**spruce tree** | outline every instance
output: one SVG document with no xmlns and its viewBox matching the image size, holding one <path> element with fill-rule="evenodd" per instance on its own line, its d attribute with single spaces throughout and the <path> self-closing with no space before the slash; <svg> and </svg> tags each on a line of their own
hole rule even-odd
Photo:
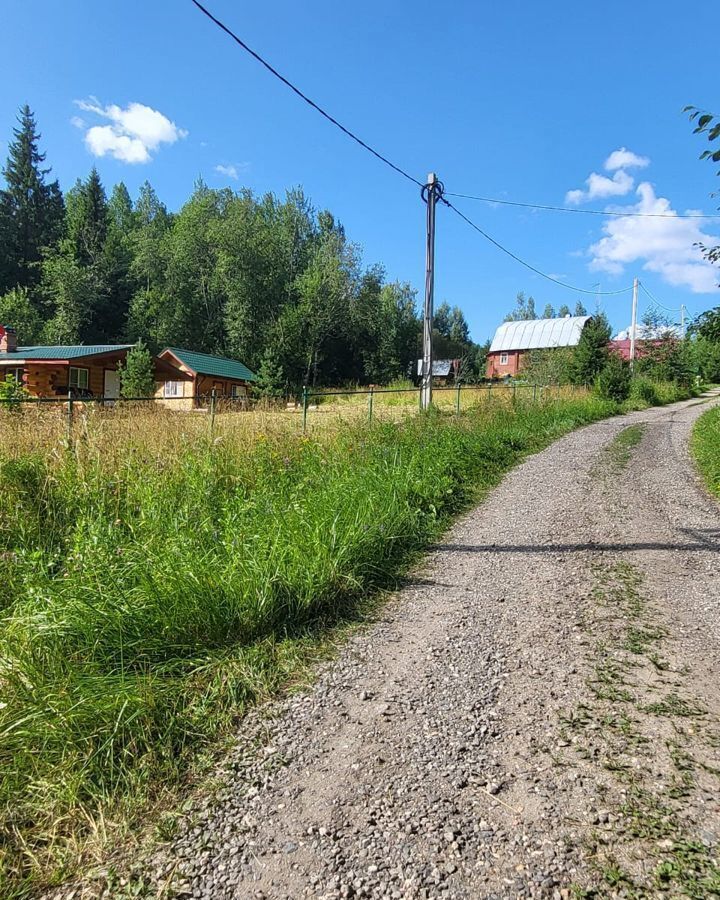
<svg viewBox="0 0 720 900">
<path fill-rule="evenodd" d="M 94 166 L 85 183 L 78 180 L 67 196 L 67 219 L 68 235 L 77 262 L 87 267 L 96 264 L 100 261 L 107 235 L 109 218 L 107 198 L 97 170 Z"/>
<path fill-rule="evenodd" d="M 47 155 L 38 149 L 39 137 L 33 112 L 26 105 L 21 108 L 18 119 L 19 127 L 13 130 L 14 139 L 10 143 L 7 161 L 3 170 L 6 186 L 0 193 L 0 237 L 3 247 L 4 271 L 0 271 L 0 293 L 13 286 L 32 287 L 36 285 L 40 277 L 39 267 L 43 249 L 56 243 L 61 234 L 64 212 L 62 195 L 57 181 L 45 183 L 51 168 L 41 168 Z"/>
<path fill-rule="evenodd" d="M 593 317 L 585 324 L 578 343 L 574 351 L 572 367 L 572 381 L 577 384 L 592 384 L 608 363 L 609 355 L 609 343 L 611 335 L 611 328 L 607 318 L 604 313 L 599 313 Z"/>
<path fill-rule="evenodd" d="M 155 379 L 153 361 L 149 351 L 140 340 L 128 353 L 124 365 L 120 364 L 118 368 L 120 374 L 121 388 L 121 397 L 126 398 L 139 398 L 152 397 L 155 392 Z"/>
</svg>

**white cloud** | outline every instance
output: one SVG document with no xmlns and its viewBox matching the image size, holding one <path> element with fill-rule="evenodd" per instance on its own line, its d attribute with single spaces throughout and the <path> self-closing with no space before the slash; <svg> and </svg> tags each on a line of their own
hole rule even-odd
<svg viewBox="0 0 720 900">
<path fill-rule="evenodd" d="M 234 180 L 238 180 L 240 174 L 249 168 L 249 163 L 245 162 L 244 163 L 223 165 L 224 164 L 219 164 L 214 167 L 215 172 L 221 175 L 225 176 Z"/>
<path fill-rule="evenodd" d="M 93 96 L 88 100 L 75 101 L 77 106 L 82 110 L 110 121 L 108 125 L 95 125 L 86 130 L 85 143 L 92 154 L 99 157 L 109 155 L 121 161 L 133 164 L 149 162 L 152 158 L 151 154 L 163 144 L 171 144 L 187 136 L 188 132 L 182 129 L 160 112 L 140 103 L 132 102 L 124 108 L 114 104 L 103 106 Z M 82 119 L 77 120 L 83 124 L 77 127 L 86 127 Z"/>
<path fill-rule="evenodd" d="M 238 180 L 239 175 L 237 167 L 234 165 L 223 165 L 219 164 L 215 166 L 215 171 L 220 174 L 224 175 L 234 180 Z"/>
<path fill-rule="evenodd" d="M 609 155 L 604 164 L 604 168 L 608 171 L 614 171 L 618 169 L 637 168 L 644 168 L 648 166 L 650 162 L 649 158 L 640 156 L 624 147 L 614 151 Z"/>
<path fill-rule="evenodd" d="M 635 180 L 625 171 L 618 169 L 611 178 L 594 172 L 586 179 L 587 190 L 570 190 L 566 195 L 566 203 L 577 204 L 599 198 L 605 198 L 615 196 L 624 196 L 632 190 Z"/>
<path fill-rule="evenodd" d="M 668 199 L 657 196 L 650 182 L 642 182 L 635 191 L 639 199 L 637 204 L 610 211 L 625 211 L 630 213 L 663 214 L 660 218 L 640 218 L 628 216 L 619 216 L 607 221 L 603 227 L 604 236 L 588 248 L 591 258 L 590 269 L 620 275 L 629 264 L 641 265 L 644 270 L 659 274 L 668 285 L 690 289 L 693 293 L 709 293 L 717 290 L 718 269 L 705 260 L 696 244 L 715 245 L 720 239 L 702 230 L 699 220 L 680 218 Z"/>
<path fill-rule="evenodd" d="M 85 120 L 78 116 L 74 116 L 70 118 L 70 122 L 75 128 L 82 129 L 86 128 L 86 124 Z"/>
</svg>

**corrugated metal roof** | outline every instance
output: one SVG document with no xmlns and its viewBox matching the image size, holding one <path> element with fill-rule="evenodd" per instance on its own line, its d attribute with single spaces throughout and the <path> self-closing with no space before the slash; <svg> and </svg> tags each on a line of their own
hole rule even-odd
<svg viewBox="0 0 720 900">
<path fill-rule="evenodd" d="M 248 369 L 245 365 L 238 361 L 203 353 L 176 348 L 166 348 L 162 353 L 169 351 L 191 370 L 196 373 L 224 378 L 247 381 L 256 381 L 256 375 Z"/>
<path fill-rule="evenodd" d="M 0 353 L 0 362 L 27 360 L 66 360 L 79 358 L 117 351 L 130 349 L 133 345 L 58 345 L 44 346 L 40 345 L 24 347 L 18 347 L 16 351 L 9 353 Z"/>
<path fill-rule="evenodd" d="M 432 367 L 432 375 L 435 377 L 446 377 L 449 375 L 454 362 L 453 360 L 433 360 Z M 423 360 L 419 359 L 417 362 L 417 373 L 419 376 L 423 374 Z"/>
<path fill-rule="evenodd" d="M 587 316 L 514 321 L 504 323 L 498 327 L 488 352 L 537 349 L 573 346 L 577 345 L 584 326 L 591 317 Z"/>
</svg>

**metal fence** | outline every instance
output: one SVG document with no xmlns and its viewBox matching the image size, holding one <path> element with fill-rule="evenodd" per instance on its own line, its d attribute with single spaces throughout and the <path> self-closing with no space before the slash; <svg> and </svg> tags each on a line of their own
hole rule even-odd
<svg viewBox="0 0 720 900">
<path fill-rule="evenodd" d="M 390 411 L 406 415 L 421 407 L 421 391 L 420 387 L 392 388 L 371 386 L 367 388 L 324 391 L 305 386 L 298 400 L 268 406 L 267 402 L 243 397 L 235 398 L 220 396 L 214 391 L 206 396 L 180 397 L 144 397 L 126 398 L 62 396 L 50 397 L 17 397 L 0 400 L 0 412 L 14 413 L 28 407 L 57 409 L 62 415 L 53 418 L 53 429 L 63 428 L 67 446 L 72 448 L 76 428 L 82 412 L 88 409 L 102 410 L 103 417 L 118 414 L 120 418 L 138 408 L 171 410 L 174 404 L 179 404 L 178 410 L 201 412 L 207 415 L 207 426 L 210 437 L 215 436 L 216 418 L 219 413 L 262 410 L 284 418 L 299 415 L 302 433 L 306 434 L 312 412 L 325 410 L 335 413 L 351 411 L 355 419 L 363 418 L 362 407 L 366 409 L 364 416 L 369 423 Z M 553 396 L 553 387 L 526 383 L 506 383 L 465 384 L 460 382 L 451 386 L 433 388 L 436 406 L 459 415 L 465 409 L 499 398 L 537 402 Z"/>
<path fill-rule="evenodd" d="M 448 395 L 450 406 L 458 416 L 463 408 L 464 403 L 463 398 L 473 397 L 477 399 L 490 398 L 499 394 L 514 400 L 521 398 L 535 402 L 547 396 L 550 386 L 520 382 L 471 384 L 458 382 L 452 386 L 433 386 L 433 395 Z M 372 422 L 377 398 L 386 395 L 413 395 L 417 397 L 418 409 L 422 410 L 422 388 L 388 388 L 371 386 L 365 389 L 322 391 L 316 391 L 305 385 L 302 394 L 302 429 L 305 434 L 307 430 L 309 412 L 319 406 L 312 404 L 313 399 L 322 404 L 325 398 L 358 398 L 367 397 L 367 421 Z"/>
</svg>

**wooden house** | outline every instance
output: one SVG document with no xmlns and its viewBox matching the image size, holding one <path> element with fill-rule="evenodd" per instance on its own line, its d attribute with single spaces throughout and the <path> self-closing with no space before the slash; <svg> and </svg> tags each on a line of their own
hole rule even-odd
<svg viewBox="0 0 720 900">
<path fill-rule="evenodd" d="M 0 326 L 0 379 L 12 375 L 33 397 L 48 397 L 103 398 L 111 401 L 120 397 L 120 378 L 118 368 L 133 345 L 72 345 L 18 346 L 13 328 Z M 215 390 L 217 397 L 238 398 L 246 397 L 250 385 L 256 376 L 239 361 L 169 347 L 154 358 L 156 397 L 160 401 L 180 398 L 177 402 L 167 403 L 170 408 L 195 408 Z"/>
<path fill-rule="evenodd" d="M 249 388 L 256 379 L 256 375 L 240 362 L 223 357 L 177 348 L 167 348 L 158 355 L 158 362 L 170 366 L 175 373 L 174 377 L 158 382 L 156 397 L 159 401 L 168 401 L 167 406 L 192 408 L 206 402 L 214 390 L 217 398 L 243 401 L 248 398 Z M 188 403 L 183 403 L 177 398 L 184 398 Z"/>
</svg>

